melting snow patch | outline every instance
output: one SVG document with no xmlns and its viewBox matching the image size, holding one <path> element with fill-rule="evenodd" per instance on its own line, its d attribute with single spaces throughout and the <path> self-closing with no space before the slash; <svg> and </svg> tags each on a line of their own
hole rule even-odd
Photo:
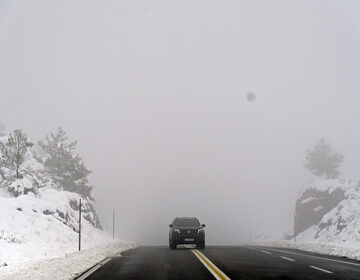
<svg viewBox="0 0 360 280">
<path fill-rule="evenodd" d="M 310 202 L 316 200 L 318 200 L 318 198 L 314 197 L 309 197 L 307 198 L 302 201 L 301 200 L 301 204 L 309 203 Z"/>
</svg>

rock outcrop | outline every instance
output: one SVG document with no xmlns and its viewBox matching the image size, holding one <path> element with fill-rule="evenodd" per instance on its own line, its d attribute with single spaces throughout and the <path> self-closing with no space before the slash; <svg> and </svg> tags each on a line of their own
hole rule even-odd
<svg viewBox="0 0 360 280">
<path fill-rule="evenodd" d="M 330 180 L 324 180 L 313 183 L 301 192 L 297 201 L 296 206 L 294 222 L 295 232 L 296 236 L 299 236 L 299 240 L 308 242 L 314 241 L 326 243 L 340 244 L 349 246 L 360 243 L 360 181 L 352 179 L 347 180 L 334 179 Z"/>
<path fill-rule="evenodd" d="M 319 224 L 326 213 L 327 213 L 339 204 L 343 200 L 345 199 L 344 190 L 337 188 L 330 192 L 329 189 L 325 190 L 319 190 L 315 188 L 310 187 L 304 191 L 296 201 L 296 207 L 294 220 L 295 226 L 295 236 L 309 228 L 310 226 Z"/>
</svg>

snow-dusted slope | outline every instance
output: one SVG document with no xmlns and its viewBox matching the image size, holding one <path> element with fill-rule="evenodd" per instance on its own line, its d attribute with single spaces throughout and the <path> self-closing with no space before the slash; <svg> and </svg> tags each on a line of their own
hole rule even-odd
<svg viewBox="0 0 360 280">
<path fill-rule="evenodd" d="M 34 156 L 42 153 L 37 147 L 33 146 L 26 152 L 25 161 L 20 167 L 27 172 L 23 172 L 21 178 L 14 181 L 13 177 L 7 175 L 12 173 L 5 165 L 1 166 L 0 195 L 0 275 L 14 267 L 21 267 L 24 262 L 63 257 L 67 254 L 78 252 L 79 208 L 79 200 L 82 199 L 82 249 L 93 248 L 120 240 L 113 240 L 109 234 L 103 231 L 95 211 L 93 199 L 88 196 L 82 197 L 79 193 L 64 191 L 64 186 L 55 185 L 51 179 L 44 174 L 42 163 Z M 0 142 L 6 143 L 7 137 L 0 137 Z M 95 249 L 94 254 L 99 254 Z M 95 262 L 91 259 L 90 263 Z"/>
<path fill-rule="evenodd" d="M 360 260 L 360 181 L 353 179 L 332 179 L 330 180 L 320 180 L 313 183 L 304 188 L 300 193 L 296 203 L 295 231 L 297 231 L 296 242 L 293 237 L 293 232 L 289 230 L 292 234 L 284 234 L 282 238 L 281 235 L 272 233 L 257 235 L 256 244 L 290 247 L 320 253 L 347 257 Z"/>
<path fill-rule="evenodd" d="M 57 190 L 52 187 L 45 187 L 39 189 L 37 194 L 30 193 L 16 197 L 12 197 L 2 192 L 0 199 L 0 264 L 10 264 L 15 262 L 24 261 L 36 258 L 60 256 L 76 250 L 78 242 L 78 221 L 79 211 L 73 208 L 78 207 L 79 195 L 75 193 Z M 101 230 L 96 228 L 84 218 L 82 220 L 82 234 L 83 247 L 88 248 L 111 241 L 111 237 Z M 85 202 L 84 209 L 86 206 L 86 200 Z"/>
<path fill-rule="evenodd" d="M 318 191 L 319 194 L 326 195 L 330 198 L 335 192 L 339 193 L 337 197 L 341 197 L 335 206 L 324 213 L 318 223 L 312 225 L 297 236 L 297 240 L 305 242 L 318 242 L 352 248 L 360 248 L 360 181 L 352 179 L 345 180 L 335 179 L 333 180 L 325 180 L 314 183 L 304 190 L 300 196 L 301 201 L 303 205 L 309 204 L 308 209 L 314 211 L 320 211 L 317 209 L 325 209 L 326 201 L 316 204 L 310 205 L 309 198 L 303 197 L 303 194 L 310 189 Z M 319 201 L 319 197 L 315 197 L 314 199 Z M 308 217 L 302 217 L 302 219 L 306 219 Z"/>
</svg>

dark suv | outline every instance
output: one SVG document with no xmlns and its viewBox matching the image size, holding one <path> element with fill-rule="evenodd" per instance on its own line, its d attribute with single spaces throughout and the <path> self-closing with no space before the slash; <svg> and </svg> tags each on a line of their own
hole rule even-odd
<svg viewBox="0 0 360 280">
<path fill-rule="evenodd" d="M 176 249 L 177 245 L 182 244 L 196 244 L 196 247 L 200 249 L 205 249 L 205 232 L 204 230 L 205 224 L 201 224 L 197 218 L 193 217 L 178 217 L 173 220 L 172 224 L 169 225 L 170 229 L 169 234 L 169 247 L 172 249 Z"/>
</svg>

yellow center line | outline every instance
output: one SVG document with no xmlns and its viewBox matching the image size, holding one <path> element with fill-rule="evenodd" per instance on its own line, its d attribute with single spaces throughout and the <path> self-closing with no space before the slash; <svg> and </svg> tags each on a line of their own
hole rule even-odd
<svg viewBox="0 0 360 280">
<path fill-rule="evenodd" d="M 213 273 L 214 273 L 222 280 L 227 280 L 231 279 L 229 278 L 220 270 L 204 256 L 202 253 L 195 249 L 190 250 L 200 259 L 207 265 L 209 269 L 211 269 Z"/>
</svg>

